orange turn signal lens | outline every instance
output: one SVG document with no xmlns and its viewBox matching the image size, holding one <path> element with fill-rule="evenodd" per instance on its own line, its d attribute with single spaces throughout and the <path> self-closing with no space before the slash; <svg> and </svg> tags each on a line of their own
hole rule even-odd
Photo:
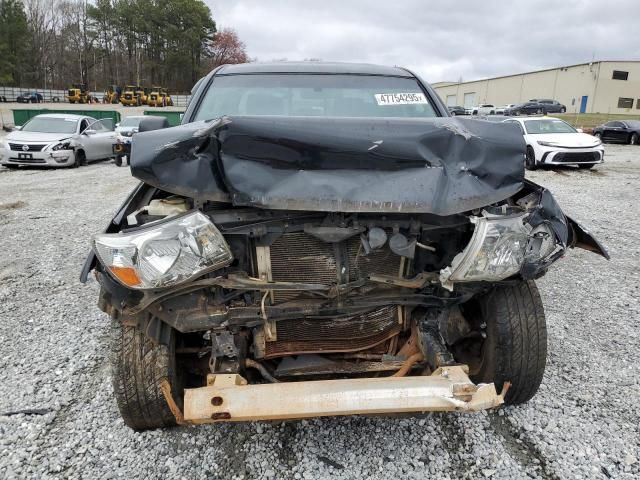
<svg viewBox="0 0 640 480">
<path fill-rule="evenodd" d="M 117 277 L 124 284 L 132 287 L 140 285 L 142 283 L 136 272 L 134 268 L 132 267 L 111 266 L 109 268 L 113 275 Z"/>
</svg>

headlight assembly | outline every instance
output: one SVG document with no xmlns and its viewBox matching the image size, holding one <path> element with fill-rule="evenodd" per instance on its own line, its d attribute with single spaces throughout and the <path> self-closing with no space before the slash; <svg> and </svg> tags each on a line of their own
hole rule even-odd
<svg viewBox="0 0 640 480">
<path fill-rule="evenodd" d="M 455 256 L 450 266 L 440 271 L 441 284 L 446 288 L 452 289 L 455 282 L 487 281 L 499 281 L 519 273 L 524 264 L 533 264 L 546 260 L 560 248 L 553 230 L 546 223 L 542 223 L 533 228 L 527 223 L 528 213 L 506 216 L 492 216 L 472 217 L 472 221 L 476 224 L 471 240 L 462 252 Z"/>
<path fill-rule="evenodd" d="M 94 237 L 93 246 L 100 261 L 119 282 L 130 288 L 143 290 L 166 287 L 182 283 L 202 274 L 228 265 L 234 258 L 223 236 L 208 218 L 200 212 L 196 211 L 176 218 L 140 228 L 128 233 L 102 234 Z"/>
<path fill-rule="evenodd" d="M 53 151 L 66 150 L 72 149 L 70 142 L 62 142 L 53 146 L 52 149 Z"/>
<path fill-rule="evenodd" d="M 542 146 L 555 147 L 559 145 L 557 142 L 541 141 L 539 141 L 535 142 Z"/>
<path fill-rule="evenodd" d="M 453 259 L 451 266 L 441 270 L 440 278 L 444 287 L 451 288 L 452 282 L 488 281 L 498 281 L 518 273 L 524 260 L 528 238 L 528 230 L 523 221 L 526 215 L 522 214 L 508 217 L 476 217 L 472 219 L 476 224 L 472 238 L 466 248 Z"/>
</svg>

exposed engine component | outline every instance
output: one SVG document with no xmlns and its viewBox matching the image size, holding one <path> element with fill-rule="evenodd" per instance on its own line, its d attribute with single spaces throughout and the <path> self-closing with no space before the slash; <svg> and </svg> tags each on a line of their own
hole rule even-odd
<svg viewBox="0 0 640 480">
<path fill-rule="evenodd" d="M 376 351 L 374 347 L 379 346 L 378 353 L 386 353 L 388 346 L 382 344 L 402 331 L 402 325 L 399 320 L 398 307 L 390 306 L 357 315 L 348 315 L 334 316 L 330 318 L 310 318 L 281 320 L 277 322 L 277 339 L 269 342 L 261 328 L 254 335 L 254 347 L 257 358 L 271 358 L 292 355 L 315 353 L 354 352 L 364 350 Z"/>
</svg>

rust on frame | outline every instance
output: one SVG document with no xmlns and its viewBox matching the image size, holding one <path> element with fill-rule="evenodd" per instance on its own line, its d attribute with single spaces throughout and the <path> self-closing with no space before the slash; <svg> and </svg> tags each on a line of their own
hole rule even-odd
<svg viewBox="0 0 640 480">
<path fill-rule="evenodd" d="M 210 375 L 205 387 L 186 389 L 184 399 L 184 422 L 197 424 L 224 421 L 241 421 L 299 419 L 326 416 L 406 413 L 433 411 L 476 411 L 498 407 L 503 403 L 506 390 L 498 394 L 493 384 L 473 384 L 467 375 L 465 366 L 448 366 L 437 369 L 431 376 L 396 377 L 292 382 L 249 385 L 241 375 Z"/>
</svg>

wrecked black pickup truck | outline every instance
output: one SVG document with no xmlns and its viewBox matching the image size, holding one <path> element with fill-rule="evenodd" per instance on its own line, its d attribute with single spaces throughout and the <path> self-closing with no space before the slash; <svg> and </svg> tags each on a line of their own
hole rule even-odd
<svg viewBox="0 0 640 480">
<path fill-rule="evenodd" d="M 225 65 L 198 82 L 181 126 L 149 131 L 134 136 L 130 172 L 141 181 L 102 234 L 96 235 L 81 278 L 84 282 L 92 270 L 100 285 L 99 307 L 113 318 L 112 361 L 115 397 L 126 424 L 136 429 L 225 421 L 265 420 L 337 415 L 438 411 L 473 411 L 529 401 L 541 383 L 546 360 L 546 330 L 543 306 L 534 282 L 571 247 L 580 247 L 609 258 L 604 248 L 560 208 L 549 191 L 524 179 L 525 146 L 520 132 L 508 125 L 452 117 L 430 87 L 405 69 L 367 65 L 315 63 Z"/>
</svg>

